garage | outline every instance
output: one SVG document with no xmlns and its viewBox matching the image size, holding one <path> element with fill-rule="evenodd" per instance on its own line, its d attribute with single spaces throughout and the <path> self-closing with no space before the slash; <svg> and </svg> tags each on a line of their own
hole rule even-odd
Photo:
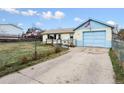
<svg viewBox="0 0 124 93">
<path fill-rule="evenodd" d="M 93 31 L 91 32 L 83 32 L 83 37 L 84 41 L 83 39 L 83 44 L 86 48 L 86 46 L 95 47 L 105 47 L 106 45 L 105 46 L 106 42 L 106 32 L 104 31 Z"/>
<path fill-rule="evenodd" d="M 111 48 L 112 46 L 112 31 L 114 30 L 114 26 L 112 26 L 104 22 L 99 21 L 92 19 L 88 19 L 90 20 L 85 21 L 80 25 L 76 28 L 74 30 L 74 45 L 78 47 L 96 47 Z"/>
</svg>

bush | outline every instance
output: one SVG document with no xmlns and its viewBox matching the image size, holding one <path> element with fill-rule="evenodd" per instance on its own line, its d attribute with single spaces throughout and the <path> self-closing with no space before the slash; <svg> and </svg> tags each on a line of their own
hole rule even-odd
<svg viewBox="0 0 124 93">
<path fill-rule="evenodd" d="M 61 52 L 61 47 L 60 46 L 56 46 L 55 49 L 55 53 L 57 53 Z"/>
<path fill-rule="evenodd" d="M 75 47 L 75 45 L 71 44 L 70 47 Z"/>
<path fill-rule="evenodd" d="M 33 53 L 31 60 L 32 61 L 33 60 L 37 60 L 37 57 L 38 55 L 36 51 L 35 53 Z"/>
<path fill-rule="evenodd" d="M 21 59 L 21 63 L 24 64 L 28 62 L 29 61 L 27 57 L 25 56 L 24 55 Z"/>
</svg>

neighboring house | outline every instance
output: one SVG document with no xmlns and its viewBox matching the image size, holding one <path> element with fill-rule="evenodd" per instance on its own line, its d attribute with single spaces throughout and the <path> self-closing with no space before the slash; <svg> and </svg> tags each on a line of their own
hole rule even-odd
<svg viewBox="0 0 124 93">
<path fill-rule="evenodd" d="M 48 43 L 61 44 L 68 45 L 73 43 L 73 36 L 74 32 L 72 28 L 65 28 L 61 29 L 57 29 L 51 30 L 47 30 L 42 33 L 43 37 L 43 43 Z"/>
<path fill-rule="evenodd" d="M 38 28 L 34 27 L 30 28 L 29 28 L 26 33 L 23 33 L 22 36 L 23 39 L 28 39 L 26 40 L 30 39 L 29 40 L 36 38 L 34 39 L 40 39 L 42 42 L 42 37 L 41 33 L 44 32 L 44 31 Z"/>
<path fill-rule="evenodd" d="M 73 30 L 75 31 L 74 36 L 74 41 L 75 39 L 74 44 L 77 46 L 81 46 L 86 47 L 88 46 L 93 47 L 100 47 L 111 48 L 112 46 L 112 32 L 114 31 L 114 27 L 105 23 L 95 20 L 91 19 L 88 20 Z"/>
<path fill-rule="evenodd" d="M 28 31 L 23 35 L 27 38 L 31 38 L 36 37 L 39 35 L 41 35 L 39 34 L 43 31 L 42 30 L 34 27 L 33 28 L 29 28 Z"/>
<path fill-rule="evenodd" d="M 23 31 L 23 29 L 13 24 L 0 24 L 0 40 L 9 39 L 18 39 L 21 35 Z"/>
</svg>

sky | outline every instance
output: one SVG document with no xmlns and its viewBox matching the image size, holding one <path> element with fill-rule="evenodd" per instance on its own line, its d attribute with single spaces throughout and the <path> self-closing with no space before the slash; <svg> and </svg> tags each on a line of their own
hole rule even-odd
<svg viewBox="0 0 124 93">
<path fill-rule="evenodd" d="M 119 27 L 123 28 L 124 26 L 124 9 L 118 8 L 29 8 L 31 9 L 27 8 L 1 8 L 0 11 L 0 24 L 5 24 L 9 23 L 11 24 L 15 24 L 24 29 L 24 31 L 28 31 L 26 30 L 30 27 L 37 27 L 43 29 L 49 29 L 66 28 L 74 28 L 78 26 L 83 22 L 89 18 L 91 18 L 99 20 L 103 22 L 105 22 L 112 25 L 119 25 Z"/>
</svg>

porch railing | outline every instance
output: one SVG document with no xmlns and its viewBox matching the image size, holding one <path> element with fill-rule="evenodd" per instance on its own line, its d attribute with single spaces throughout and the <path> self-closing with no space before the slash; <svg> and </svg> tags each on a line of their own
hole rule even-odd
<svg viewBox="0 0 124 93">
<path fill-rule="evenodd" d="M 56 44 L 69 45 L 73 44 L 73 40 L 67 40 L 55 39 L 46 39 L 46 44 Z"/>
</svg>

